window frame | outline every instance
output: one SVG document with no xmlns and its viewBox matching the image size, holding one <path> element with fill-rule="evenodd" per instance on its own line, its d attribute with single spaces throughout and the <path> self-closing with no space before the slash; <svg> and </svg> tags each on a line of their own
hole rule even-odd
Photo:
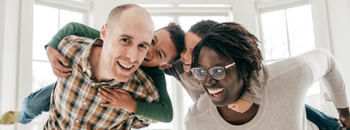
<svg viewBox="0 0 350 130">
<path fill-rule="evenodd" d="M 34 60 L 32 56 L 33 38 L 34 14 L 34 6 L 36 4 L 55 8 L 82 13 L 84 14 L 83 22 L 88 25 L 92 25 L 90 19 L 92 12 L 92 2 L 88 1 L 63 0 L 58 1 L 56 0 L 24 0 L 20 2 L 23 5 L 30 5 L 28 6 L 21 6 L 21 11 L 20 32 L 19 60 L 18 75 L 18 81 L 17 110 L 21 110 L 23 106 L 23 102 L 26 97 L 32 92 L 32 61 L 40 61 L 42 60 Z M 34 124 L 38 124 L 38 122 L 33 122 L 35 123 L 31 123 L 24 125 L 19 123 L 15 125 L 17 130 L 32 128 Z M 43 61 L 46 62 L 48 61 Z"/>
</svg>

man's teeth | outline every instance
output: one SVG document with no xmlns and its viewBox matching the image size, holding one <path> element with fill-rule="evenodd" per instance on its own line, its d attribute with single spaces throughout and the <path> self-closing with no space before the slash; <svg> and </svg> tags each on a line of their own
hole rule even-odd
<svg viewBox="0 0 350 130">
<path fill-rule="evenodd" d="M 224 89 L 225 88 L 221 88 L 217 89 L 208 89 L 208 92 L 211 94 L 215 94 L 223 91 Z"/>
<path fill-rule="evenodd" d="M 192 65 L 185 62 L 183 63 L 186 65 Z"/>
<path fill-rule="evenodd" d="M 124 63 L 120 62 L 119 62 L 122 67 L 129 69 L 132 67 L 134 66 L 132 65 L 128 65 Z"/>
</svg>

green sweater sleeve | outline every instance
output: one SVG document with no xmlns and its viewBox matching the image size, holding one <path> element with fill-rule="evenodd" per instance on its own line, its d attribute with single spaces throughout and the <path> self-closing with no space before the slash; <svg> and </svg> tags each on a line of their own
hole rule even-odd
<svg viewBox="0 0 350 130">
<path fill-rule="evenodd" d="M 149 68 L 141 67 L 142 70 L 150 76 L 153 80 L 157 89 L 158 89 L 160 97 L 159 103 L 149 103 L 145 102 L 137 101 L 137 105 L 135 115 L 141 116 L 144 117 L 162 122 L 171 122 L 173 118 L 173 109 L 171 101 L 169 95 L 167 91 L 165 76 L 163 71 L 158 69 L 158 67 Z"/>
<path fill-rule="evenodd" d="M 59 30 L 47 45 L 45 45 L 45 49 L 48 46 L 50 46 L 56 49 L 57 51 L 57 48 L 61 40 L 65 37 L 69 35 L 74 35 L 91 38 L 92 39 L 99 38 L 100 36 L 100 31 L 97 30 L 83 24 L 78 23 L 74 22 L 67 23 L 64 27 Z"/>
<path fill-rule="evenodd" d="M 173 118 L 173 113 L 172 104 L 169 96 L 167 90 L 166 85 L 165 76 L 162 70 L 159 70 L 158 67 L 154 67 L 156 68 L 142 68 L 142 70 L 148 74 L 153 80 L 159 92 L 160 98 L 159 103 L 149 103 L 138 101 L 137 102 L 137 106 L 135 114 L 136 115 L 162 122 L 171 122 Z M 69 35 L 74 35 L 91 38 L 92 39 L 99 38 L 101 33 L 97 30 L 87 26 L 79 23 L 71 22 L 66 25 L 56 33 L 56 34 L 52 39 L 45 47 L 50 46 L 56 49 L 57 49 L 58 45 L 63 38 Z"/>
</svg>

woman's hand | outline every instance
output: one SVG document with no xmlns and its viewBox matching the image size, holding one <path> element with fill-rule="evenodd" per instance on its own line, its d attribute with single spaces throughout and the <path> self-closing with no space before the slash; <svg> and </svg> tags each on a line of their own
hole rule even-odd
<svg viewBox="0 0 350 130">
<path fill-rule="evenodd" d="M 47 55 L 53 70 L 53 73 L 58 77 L 62 78 L 70 75 L 72 70 L 71 68 L 67 68 L 69 65 L 65 58 L 60 54 L 57 50 L 50 46 L 47 46 L 46 51 Z M 63 64 L 62 66 L 60 63 L 60 61 Z M 65 66 L 67 67 L 64 67 Z"/>
<path fill-rule="evenodd" d="M 253 102 L 240 98 L 241 99 L 239 99 L 235 102 L 228 105 L 228 109 L 229 108 L 235 111 L 240 113 L 244 113 L 244 112 L 248 111 L 253 104 Z"/>
<path fill-rule="evenodd" d="M 341 124 L 342 125 L 348 127 L 346 128 L 350 128 L 350 116 L 349 107 L 341 109 L 337 108 L 339 109 L 337 109 L 339 114 L 339 120 Z"/>
<path fill-rule="evenodd" d="M 135 113 L 136 109 L 137 103 L 132 97 L 129 92 L 126 91 L 121 89 L 114 88 L 114 89 L 106 87 L 103 87 L 103 89 L 101 88 L 98 89 L 99 91 L 98 95 L 101 96 L 102 99 L 107 101 L 110 103 L 101 103 L 100 105 L 104 107 L 115 107 L 127 110 L 128 111 Z"/>
</svg>

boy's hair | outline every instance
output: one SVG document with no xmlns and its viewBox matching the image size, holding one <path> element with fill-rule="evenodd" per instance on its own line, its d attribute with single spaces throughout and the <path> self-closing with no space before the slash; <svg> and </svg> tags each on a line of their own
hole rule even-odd
<svg viewBox="0 0 350 130">
<path fill-rule="evenodd" d="M 174 43 L 177 54 L 176 58 L 175 56 L 171 61 L 168 62 L 171 63 L 177 61 L 179 58 L 180 60 L 180 55 L 183 50 L 185 45 L 184 44 L 184 32 L 181 28 L 181 26 L 176 24 L 177 23 L 170 22 L 172 23 L 170 23 L 166 26 L 162 28 L 157 30 L 157 31 L 163 29 L 167 30 L 170 33 L 171 41 Z"/>
<path fill-rule="evenodd" d="M 197 24 L 192 25 L 190 29 L 189 28 L 189 32 L 191 32 L 198 36 L 199 38 L 203 39 L 205 35 L 209 32 L 210 28 L 217 24 L 218 24 L 218 22 L 211 20 L 200 20 L 202 21 L 195 23 Z"/>
<path fill-rule="evenodd" d="M 259 40 L 252 34 L 239 24 L 233 22 L 224 23 L 218 24 L 213 26 L 210 30 L 205 36 L 193 50 L 192 55 L 193 58 L 191 68 L 198 66 L 198 60 L 199 54 L 202 49 L 206 47 L 214 50 L 218 54 L 222 56 L 226 57 L 230 60 L 234 61 L 241 77 L 242 77 L 244 83 L 244 87 L 248 86 L 253 73 L 256 71 L 257 75 L 259 75 L 258 70 L 260 70 L 262 66 L 262 62 L 263 58 L 261 52 L 258 47 Z"/>
</svg>

